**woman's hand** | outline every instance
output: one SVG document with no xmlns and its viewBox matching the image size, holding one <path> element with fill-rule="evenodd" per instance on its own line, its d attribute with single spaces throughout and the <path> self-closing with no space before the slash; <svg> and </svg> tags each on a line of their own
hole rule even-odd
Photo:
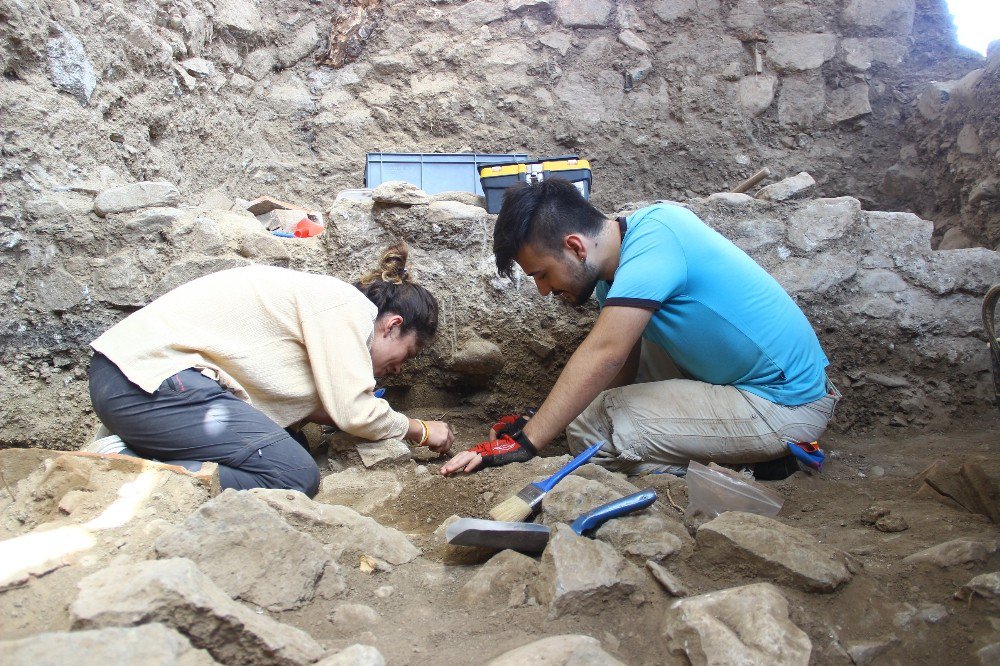
<svg viewBox="0 0 1000 666">
<path fill-rule="evenodd" d="M 443 454 L 447 453 L 450 449 L 454 440 L 454 434 L 451 428 L 446 422 L 440 421 L 425 421 L 428 431 L 428 437 L 426 446 L 436 453 Z"/>
<path fill-rule="evenodd" d="M 445 421 L 425 421 L 409 418 L 409 427 L 405 438 L 416 445 L 423 445 L 440 454 L 448 453 L 454 440 L 454 434 L 451 428 Z"/>
</svg>

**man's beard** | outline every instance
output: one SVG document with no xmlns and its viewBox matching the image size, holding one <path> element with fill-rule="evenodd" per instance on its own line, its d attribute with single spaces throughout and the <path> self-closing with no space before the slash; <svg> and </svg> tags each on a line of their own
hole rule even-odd
<svg viewBox="0 0 1000 666">
<path fill-rule="evenodd" d="M 594 292 L 599 281 L 599 269 L 584 261 L 579 263 L 571 262 L 572 278 L 578 287 L 575 291 L 574 298 L 571 302 L 573 306 L 580 306 L 586 303 Z"/>
</svg>

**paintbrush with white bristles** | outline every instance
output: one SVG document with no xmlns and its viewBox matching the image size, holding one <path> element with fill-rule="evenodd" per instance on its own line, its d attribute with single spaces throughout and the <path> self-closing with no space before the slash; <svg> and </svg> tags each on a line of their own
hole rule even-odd
<svg viewBox="0 0 1000 666">
<path fill-rule="evenodd" d="M 586 449 L 554 474 L 543 481 L 530 483 L 514 496 L 507 499 L 492 509 L 489 513 L 494 520 L 508 522 L 519 522 L 524 520 L 536 510 L 544 497 L 559 481 L 590 460 L 605 443 L 601 441 Z"/>
</svg>

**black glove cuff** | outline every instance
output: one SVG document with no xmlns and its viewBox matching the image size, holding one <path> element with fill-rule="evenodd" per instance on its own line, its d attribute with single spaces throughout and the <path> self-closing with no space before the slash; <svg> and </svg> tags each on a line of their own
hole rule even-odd
<svg viewBox="0 0 1000 666">
<path fill-rule="evenodd" d="M 538 452 L 537 449 L 528 437 L 521 429 L 516 432 L 509 435 L 513 440 L 517 442 L 533 456 L 537 456 Z"/>
</svg>

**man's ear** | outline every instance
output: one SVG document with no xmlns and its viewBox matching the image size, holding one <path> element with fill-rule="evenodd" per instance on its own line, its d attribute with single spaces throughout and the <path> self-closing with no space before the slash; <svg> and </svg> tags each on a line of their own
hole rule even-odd
<svg viewBox="0 0 1000 666">
<path fill-rule="evenodd" d="M 564 248 L 570 251 L 576 259 L 581 262 L 585 260 L 587 256 L 588 248 L 584 237 L 580 234 L 571 234 L 564 237 Z"/>
</svg>

